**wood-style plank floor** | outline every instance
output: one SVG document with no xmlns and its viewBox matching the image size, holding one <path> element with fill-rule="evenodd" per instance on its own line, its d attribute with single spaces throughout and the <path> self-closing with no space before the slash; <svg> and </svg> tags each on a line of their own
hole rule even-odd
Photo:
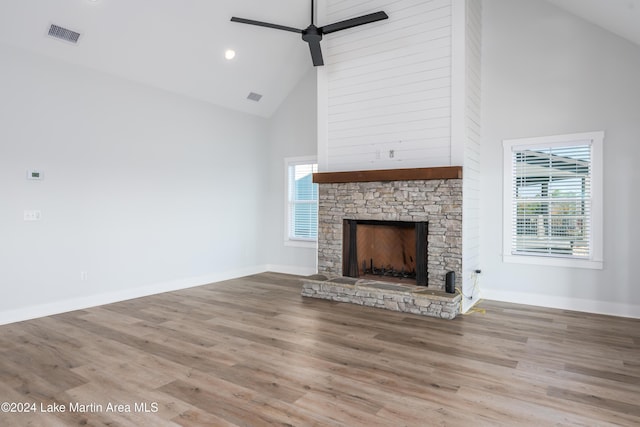
<svg viewBox="0 0 640 427">
<path fill-rule="evenodd" d="M 36 409 L 30 412 L 0 412 L 0 426 L 66 426 L 70 425 L 115 426 L 399 426 L 640 425 L 640 320 L 613 317 L 485 301 L 478 305 L 487 312 L 474 312 L 449 321 L 301 297 L 298 277 L 266 273 L 244 278 L 4 326 L 0 326 L 0 402 L 13 403 L 13 409 Z"/>
</svg>

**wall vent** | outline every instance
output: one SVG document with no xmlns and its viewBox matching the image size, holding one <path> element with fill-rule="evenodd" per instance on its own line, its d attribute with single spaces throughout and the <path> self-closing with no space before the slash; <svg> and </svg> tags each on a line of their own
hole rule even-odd
<svg viewBox="0 0 640 427">
<path fill-rule="evenodd" d="M 252 92 L 251 91 L 247 97 L 248 100 L 253 100 L 251 101 L 259 102 L 262 97 L 262 95 L 257 93 Z"/>
<path fill-rule="evenodd" d="M 60 40 L 73 44 L 77 44 L 79 38 L 81 34 L 77 32 L 58 26 L 52 23 L 48 31 L 48 36 Z"/>
</svg>

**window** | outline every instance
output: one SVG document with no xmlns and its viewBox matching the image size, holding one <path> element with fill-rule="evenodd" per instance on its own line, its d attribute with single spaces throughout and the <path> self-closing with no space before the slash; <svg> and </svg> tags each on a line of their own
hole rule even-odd
<svg viewBox="0 0 640 427">
<path fill-rule="evenodd" d="M 577 134 L 510 140 L 504 140 L 504 261 L 515 262 L 572 267 L 602 268 L 602 171 L 603 131 Z"/>
<path fill-rule="evenodd" d="M 285 159 L 287 182 L 286 188 L 287 194 L 285 237 L 287 244 L 298 246 L 314 246 L 317 240 L 318 220 L 318 185 L 312 182 L 312 173 L 317 172 L 317 165 L 314 158 L 293 158 Z"/>
</svg>

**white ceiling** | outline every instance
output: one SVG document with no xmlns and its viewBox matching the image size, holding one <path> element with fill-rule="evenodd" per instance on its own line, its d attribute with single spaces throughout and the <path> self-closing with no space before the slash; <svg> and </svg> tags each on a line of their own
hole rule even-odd
<svg viewBox="0 0 640 427">
<path fill-rule="evenodd" d="M 640 45 L 640 0 L 546 0 L 549 2 L 603 28 L 635 43 Z"/>
<path fill-rule="evenodd" d="M 266 117 L 271 115 L 305 73 L 312 68 L 308 46 L 294 33 L 229 22 L 232 15 L 305 28 L 310 22 L 310 1 L 291 0 L 101 0 L 94 2 L 87 0 L 0 0 L 0 42 L 22 48 L 75 64 L 95 69 L 222 106 Z M 51 23 L 82 33 L 77 47 L 49 38 L 46 33 Z M 224 50 L 234 48 L 238 54 L 233 61 L 224 60 Z M 258 103 L 245 99 L 252 90 L 264 97 Z"/>
<path fill-rule="evenodd" d="M 265 117 L 270 116 L 306 72 L 312 68 L 308 46 L 294 33 L 229 22 L 232 15 L 304 29 L 310 22 L 310 0 L 96 0 L 0 0 L 0 42 L 78 65 L 94 69 L 218 105 Z M 640 45 L 640 0 L 548 0 L 549 2 L 576 14 Z M 53 23 L 82 33 L 79 44 L 74 46 L 46 37 L 46 30 Z M 225 61 L 223 54 L 227 48 L 234 48 L 238 54 L 233 61 Z M 245 98 L 252 91 L 264 95 L 260 102 L 249 101 Z"/>
</svg>

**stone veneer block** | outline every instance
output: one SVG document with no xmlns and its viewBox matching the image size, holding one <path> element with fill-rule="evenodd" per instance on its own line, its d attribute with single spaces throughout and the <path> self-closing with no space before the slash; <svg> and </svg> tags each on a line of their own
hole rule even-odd
<svg viewBox="0 0 640 427">
<path fill-rule="evenodd" d="M 454 319 L 460 312 L 461 294 L 450 294 L 440 291 L 427 288 L 386 282 L 340 277 L 341 276 L 331 278 L 318 274 L 302 279 L 302 296 L 345 302 L 396 311 L 447 319 Z"/>
</svg>

